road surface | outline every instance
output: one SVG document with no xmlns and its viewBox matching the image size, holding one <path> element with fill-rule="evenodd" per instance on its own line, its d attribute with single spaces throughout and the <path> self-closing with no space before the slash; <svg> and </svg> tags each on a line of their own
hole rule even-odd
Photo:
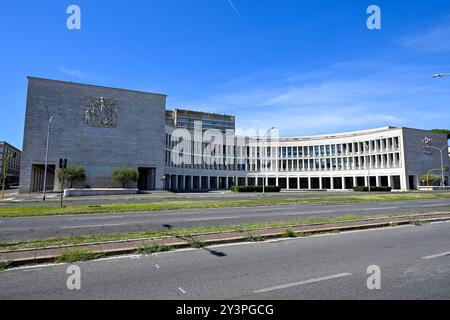
<svg viewBox="0 0 450 320">
<path fill-rule="evenodd" d="M 370 216 L 375 216 L 408 213 L 426 213 L 450 210 L 450 199 L 430 200 L 376 203 L 317 204 L 303 204 L 268 207 L 235 208 L 213 209 L 204 209 L 118 214 L 98 214 L 19 218 L 8 218 L 0 219 L 0 246 L 13 243 L 17 241 L 33 240 L 52 237 L 74 236 L 96 234 L 142 231 L 154 231 L 167 230 L 173 228 L 180 228 L 223 225 L 239 225 L 243 224 L 276 221 L 287 221 L 313 217 L 329 217 L 345 215 Z"/>
<path fill-rule="evenodd" d="M 37 266 L 0 273 L 0 299 L 184 299 L 229 299 L 233 300 L 262 299 L 413 299 L 450 299 L 450 223 L 438 223 L 421 226 L 408 226 L 378 230 L 362 231 L 286 240 L 210 247 L 205 249 L 180 251 L 148 256 L 124 256 L 77 264 L 81 271 L 81 290 L 68 290 L 66 286 L 68 265 L 46 266 Z M 367 281 L 370 276 L 367 272 L 368 266 L 377 265 L 381 271 L 381 290 L 368 290 Z"/>
</svg>

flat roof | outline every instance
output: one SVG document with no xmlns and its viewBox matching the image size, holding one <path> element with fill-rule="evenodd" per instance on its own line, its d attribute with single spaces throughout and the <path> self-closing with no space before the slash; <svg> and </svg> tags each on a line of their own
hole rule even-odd
<svg viewBox="0 0 450 320">
<path fill-rule="evenodd" d="M 282 139 L 295 141 L 296 140 L 313 140 L 324 139 L 341 138 L 345 138 L 364 135 L 385 132 L 387 131 L 398 130 L 402 128 L 387 126 L 386 127 L 376 128 L 357 131 L 348 132 L 344 132 L 331 134 L 326 134 L 306 136 L 302 136 L 280 137 Z"/>
<path fill-rule="evenodd" d="M 0 141 L 0 145 L 4 145 L 12 149 L 13 149 L 18 152 L 22 152 L 21 150 L 9 143 L 5 141 Z"/>
<path fill-rule="evenodd" d="M 237 117 L 234 115 L 230 115 L 222 113 L 207 112 L 201 111 L 192 110 L 186 109 L 176 108 L 172 110 L 166 110 L 169 111 L 176 112 L 176 113 L 180 112 L 181 113 L 186 113 L 195 115 L 199 115 L 216 116 L 230 118 L 234 119 Z"/>
<path fill-rule="evenodd" d="M 103 89 L 111 89 L 137 93 L 153 95 L 158 95 L 166 97 L 168 96 L 166 94 L 156 93 L 149 92 L 136 90 L 119 88 L 115 87 L 104 86 L 74 82 L 44 78 L 29 76 L 26 78 L 29 80 L 36 80 L 41 81 L 58 83 L 67 84 L 86 87 L 93 87 Z"/>
</svg>

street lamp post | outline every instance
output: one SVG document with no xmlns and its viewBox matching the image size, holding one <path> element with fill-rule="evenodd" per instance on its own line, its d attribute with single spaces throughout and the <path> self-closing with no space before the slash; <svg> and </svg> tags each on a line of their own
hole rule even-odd
<svg viewBox="0 0 450 320">
<path fill-rule="evenodd" d="M 428 145 L 428 147 L 438 150 L 441 154 L 441 159 L 442 179 L 441 184 L 444 191 L 445 189 L 445 185 L 444 170 L 443 151 L 444 149 L 448 149 L 448 146 L 446 146 L 441 149 Z M 437 78 L 450 77 L 450 73 L 440 73 L 432 76 L 432 78 Z"/>
<path fill-rule="evenodd" d="M 267 148 L 265 145 L 264 150 L 264 171 L 266 171 L 267 167 Z M 265 186 L 267 182 L 267 174 L 268 173 L 264 172 L 263 183 L 263 195 L 265 195 Z M 264 139 L 268 136 L 271 131 L 276 129 L 277 128 L 273 127 L 271 129 L 267 131 L 263 138 Z"/>
<path fill-rule="evenodd" d="M 430 148 L 432 148 L 439 151 L 441 156 L 441 185 L 444 192 L 445 190 L 445 184 L 444 165 L 443 154 L 444 150 L 448 150 L 448 146 L 444 146 L 441 150 L 440 148 L 429 145 L 427 146 Z"/>
<path fill-rule="evenodd" d="M 47 179 L 48 165 L 48 159 L 49 147 L 50 129 L 51 124 L 54 117 L 53 116 L 49 119 L 48 124 L 47 136 L 46 149 L 45 162 L 44 175 L 44 179 L 43 196 L 43 200 L 45 203 L 46 199 Z"/>
</svg>

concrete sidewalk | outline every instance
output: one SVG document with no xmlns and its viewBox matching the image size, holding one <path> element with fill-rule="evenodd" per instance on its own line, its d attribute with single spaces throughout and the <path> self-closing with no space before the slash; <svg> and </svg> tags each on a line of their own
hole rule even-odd
<svg viewBox="0 0 450 320">
<path fill-rule="evenodd" d="M 249 235 L 257 236 L 262 239 L 273 239 L 285 237 L 287 227 L 282 228 L 268 228 L 249 231 L 235 232 L 229 232 L 206 234 L 192 235 L 192 237 L 170 237 L 147 239 L 143 239 L 86 244 L 73 246 L 53 247 L 38 249 L 30 249 L 10 251 L 0 251 L 0 262 L 8 262 L 15 266 L 36 263 L 41 263 L 52 262 L 62 253 L 76 249 L 82 249 L 97 253 L 101 253 L 107 256 L 125 254 L 136 253 L 137 249 L 143 245 L 160 244 L 167 245 L 174 249 L 191 247 L 190 242 L 195 239 L 203 242 L 206 246 L 210 245 L 231 243 L 248 241 Z M 392 218 L 377 218 L 361 221 L 288 227 L 299 236 L 335 232 L 381 228 L 393 226 L 404 225 L 418 222 L 425 223 L 429 222 L 450 221 L 450 213 L 434 213 Z"/>
</svg>

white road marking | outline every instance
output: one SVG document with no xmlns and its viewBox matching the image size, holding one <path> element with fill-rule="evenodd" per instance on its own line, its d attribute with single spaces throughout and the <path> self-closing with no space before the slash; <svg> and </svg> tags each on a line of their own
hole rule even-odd
<svg viewBox="0 0 450 320">
<path fill-rule="evenodd" d="M 223 217 L 207 218 L 190 219 L 184 220 L 185 221 L 191 222 L 198 221 L 202 221 L 215 220 L 219 220 L 234 219 L 238 218 L 237 216 L 233 217 L 229 217 L 231 216 L 227 217 Z"/>
<path fill-rule="evenodd" d="M 124 255 L 126 256 L 121 256 L 111 257 L 103 258 L 95 260 L 96 262 L 100 262 L 111 261 L 127 259 L 131 259 L 131 257 L 139 256 L 137 255 Z"/>
<path fill-rule="evenodd" d="M 186 294 L 186 291 L 182 288 L 180 287 L 178 288 L 179 290 L 182 294 Z"/>
<path fill-rule="evenodd" d="M 450 205 L 448 204 L 437 204 L 433 205 L 422 205 L 421 207 L 427 208 L 430 207 L 445 207 L 443 206 L 447 207 Z"/>
<path fill-rule="evenodd" d="M 60 229 L 71 229 L 88 228 L 106 227 L 119 226 L 124 226 L 128 225 L 127 223 L 124 223 L 120 224 L 107 224 L 93 225 L 75 226 L 70 226 L 60 227 Z"/>
<path fill-rule="evenodd" d="M 331 210 L 328 210 L 324 211 L 320 211 L 308 212 L 304 212 L 306 213 L 299 212 L 299 214 L 316 214 L 329 213 L 333 213 L 336 211 Z"/>
<path fill-rule="evenodd" d="M 312 279 L 304 281 L 282 285 L 266 288 L 254 291 L 255 294 L 258 294 L 270 292 L 285 289 L 300 286 L 302 285 L 315 283 L 330 280 L 346 277 L 351 276 L 351 274 L 349 273 L 340 273 L 342 274 L 338 274 L 319 278 Z"/>
<path fill-rule="evenodd" d="M 359 209 L 359 211 L 370 211 L 387 210 L 393 210 L 400 209 L 400 207 L 378 207 L 376 208 L 371 208 Z"/>
<path fill-rule="evenodd" d="M 431 259 L 438 258 L 446 256 L 450 256 L 450 252 L 444 252 L 446 253 L 437 254 L 424 257 L 421 258 L 427 260 Z"/>
<path fill-rule="evenodd" d="M 117 219 L 123 219 L 126 217 L 124 216 L 105 216 L 101 217 L 100 216 L 96 217 L 87 217 L 71 218 L 67 220 L 71 221 L 75 221 L 92 220 L 100 220 Z"/>
<path fill-rule="evenodd" d="M 160 269 L 160 266 L 157 264 L 154 266 L 158 269 Z"/>
<path fill-rule="evenodd" d="M 60 263 L 56 264 L 46 264 L 31 266 L 16 267 L 16 268 L 7 269 L 3 272 L 21 271 L 31 270 L 52 267 L 66 265 L 63 263 Z"/>
</svg>

